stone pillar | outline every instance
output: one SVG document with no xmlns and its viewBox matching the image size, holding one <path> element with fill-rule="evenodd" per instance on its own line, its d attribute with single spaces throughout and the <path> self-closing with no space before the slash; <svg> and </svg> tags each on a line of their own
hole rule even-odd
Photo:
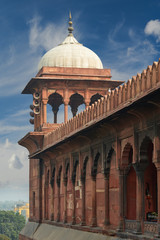
<svg viewBox="0 0 160 240">
<path fill-rule="evenodd" d="M 68 89 L 66 89 L 68 88 L 64 89 L 64 122 L 67 122 L 68 120 L 68 105 L 69 101 L 68 94 Z"/>
<path fill-rule="evenodd" d="M 58 212 L 57 213 L 57 217 L 56 221 L 59 222 L 60 220 L 60 179 L 57 179 L 57 188 L 58 192 L 57 190 L 58 199 L 58 203 L 57 208 Z"/>
<path fill-rule="evenodd" d="M 50 217 L 51 221 L 54 221 L 54 182 L 55 180 L 53 175 L 50 183 L 51 185 L 51 212 Z"/>
<path fill-rule="evenodd" d="M 85 108 L 88 108 L 89 106 L 90 101 L 85 101 Z"/>
<path fill-rule="evenodd" d="M 123 169 L 119 169 L 119 225 L 118 230 L 119 232 L 124 231 L 124 171 Z"/>
<path fill-rule="evenodd" d="M 109 172 L 108 172 L 104 174 L 105 186 L 105 218 L 104 225 L 109 225 Z"/>
<path fill-rule="evenodd" d="M 63 181 L 64 181 L 64 218 L 63 222 L 66 223 L 67 223 L 67 178 L 65 177 Z"/>
<path fill-rule="evenodd" d="M 84 100 L 85 104 L 85 108 L 89 107 L 90 99 L 89 94 L 89 90 L 87 88 L 85 91 L 85 96 Z"/>
<path fill-rule="evenodd" d="M 47 104 L 48 100 L 42 100 L 43 106 L 43 123 L 47 123 Z"/>
<path fill-rule="evenodd" d="M 39 161 L 39 220 L 41 223 L 42 219 L 42 181 L 43 167 L 43 163 L 41 159 Z"/>
<path fill-rule="evenodd" d="M 158 213 L 157 228 L 157 235 L 156 237 L 160 238 L 160 162 L 156 162 L 158 163 L 155 163 L 155 165 L 157 169 L 157 201 Z"/>
<path fill-rule="evenodd" d="M 64 101 L 64 122 L 67 122 L 68 120 L 68 101 Z"/>
<path fill-rule="evenodd" d="M 75 218 L 75 179 L 72 179 L 72 193 L 73 203 L 72 216 L 72 225 L 74 225 L 76 223 Z"/>
<path fill-rule="evenodd" d="M 144 226 L 144 173 L 146 166 L 140 166 L 140 164 L 134 164 L 134 166 L 136 173 L 137 177 L 136 184 L 136 213 L 137 229 L 137 234 L 142 234 Z"/>
<path fill-rule="evenodd" d="M 92 227 L 96 227 L 97 223 L 96 212 L 96 175 L 93 175 L 92 178 L 92 220 L 91 225 Z"/>
<path fill-rule="evenodd" d="M 48 185 L 46 181 L 45 184 L 45 219 L 48 220 Z"/>
<path fill-rule="evenodd" d="M 53 186 L 51 186 L 51 207 L 50 220 L 53 221 L 54 221 L 54 203 L 53 190 Z"/>
<path fill-rule="evenodd" d="M 54 109 L 56 108 L 52 108 L 52 109 L 54 116 L 54 123 L 57 123 L 57 115 L 59 108 Z"/>
<path fill-rule="evenodd" d="M 83 176 L 81 176 L 82 190 L 82 215 L 81 224 L 82 226 L 86 225 L 86 221 L 85 216 L 86 218 L 85 213 L 85 177 Z"/>
</svg>

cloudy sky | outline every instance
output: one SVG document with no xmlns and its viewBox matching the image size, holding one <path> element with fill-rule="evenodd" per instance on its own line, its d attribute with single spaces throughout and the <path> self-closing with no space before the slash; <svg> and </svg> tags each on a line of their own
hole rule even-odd
<svg viewBox="0 0 160 240">
<path fill-rule="evenodd" d="M 17 141 L 23 137 L 28 132 L 34 129 L 29 123 L 29 106 L 32 102 L 32 97 L 29 95 L 21 95 L 21 92 L 29 80 L 36 75 L 39 61 L 43 54 L 48 50 L 62 42 L 67 34 L 68 14 L 71 9 L 73 18 L 74 30 L 74 35 L 78 41 L 98 54 L 102 61 L 105 68 L 111 68 L 112 79 L 127 80 L 148 66 L 159 59 L 160 55 L 160 0 L 83 0 L 79 1 L 73 0 L 8 0 L 0 0 L 1 5 L 0 10 L 0 164 L 0 200 L 28 200 L 28 152 L 22 147 L 17 145 Z"/>
</svg>

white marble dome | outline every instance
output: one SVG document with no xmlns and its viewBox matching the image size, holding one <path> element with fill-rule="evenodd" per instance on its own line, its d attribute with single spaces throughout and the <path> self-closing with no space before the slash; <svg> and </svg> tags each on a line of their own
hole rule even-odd
<svg viewBox="0 0 160 240">
<path fill-rule="evenodd" d="M 54 48 L 50 50 L 44 55 L 40 61 L 38 68 L 39 71 L 43 66 L 54 67 L 65 67 L 86 68 L 91 68 L 102 69 L 103 67 L 102 63 L 99 57 L 91 50 L 86 47 L 85 47 L 77 41 L 71 33 L 66 38 L 61 44 Z"/>
</svg>

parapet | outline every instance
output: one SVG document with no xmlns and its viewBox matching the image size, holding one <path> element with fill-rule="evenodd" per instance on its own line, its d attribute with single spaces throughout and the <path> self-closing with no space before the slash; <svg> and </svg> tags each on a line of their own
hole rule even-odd
<svg viewBox="0 0 160 240">
<path fill-rule="evenodd" d="M 66 138 L 87 127 L 97 122 L 119 110 L 131 104 L 135 101 L 139 99 L 160 87 L 160 58 L 158 62 L 154 62 L 152 66 L 148 66 L 146 70 L 144 70 L 141 74 L 139 73 L 135 76 L 134 76 L 125 83 L 116 88 L 112 90 L 106 95 L 93 104 L 73 118 L 59 126 L 57 129 L 46 135 L 44 137 L 43 149 L 47 148 Z"/>
</svg>

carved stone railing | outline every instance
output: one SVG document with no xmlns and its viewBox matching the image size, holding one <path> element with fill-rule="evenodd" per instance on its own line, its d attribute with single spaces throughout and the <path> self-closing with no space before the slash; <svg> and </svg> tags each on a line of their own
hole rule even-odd
<svg viewBox="0 0 160 240">
<path fill-rule="evenodd" d="M 157 224 L 157 222 L 144 222 L 144 233 L 156 234 L 158 229 Z"/>
<path fill-rule="evenodd" d="M 44 136 L 44 140 L 43 147 L 44 149 L 56 143 L 73 134 L 81 130 L 87 126 L 91 125 L 98 121 L 111 115 L 115 112 L 131 104 L 135 101 L 141 98 L 151 92 L 160 87 L 160 59 L 159 62 L 154 62 L 152 66 L 150 66 L 140 74 L 137 74 L 137 76 L 134 76 L 125 83 L 116 88 L 103 97 L 73 118 L 66 123 L 64 123 L 59 127 L 55 130 L 49 133 Z"/>
<path fill-rule="evenodd" d="M 135 220 L 125 220 L 125 231 L 132 232 L 136 232 L 137 228 L 137 221 Z"/>
</svg>

